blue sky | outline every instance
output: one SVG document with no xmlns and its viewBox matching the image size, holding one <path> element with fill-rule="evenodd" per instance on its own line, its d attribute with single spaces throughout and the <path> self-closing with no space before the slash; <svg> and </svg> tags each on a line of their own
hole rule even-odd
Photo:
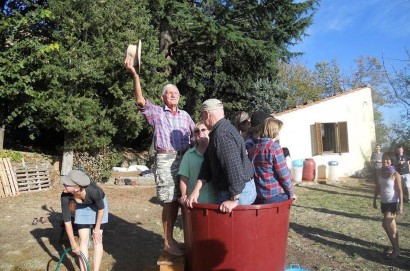
<svg viewBox="0 0 410 271">
<path fill-rule="evenodd" d="M 302 43 L 298 44 L 294 49 L 306 53 L 302 58 L 302 63 L 312 67 L 319 61 L 329 61 L 334 58 L 338 60 L 339 64 L 346 69 L 354 67 L 353 60 L 362 55 L 376 56 L 381 58 L 384 51 L 385 57 L 394 58 L 405 57 L 405 46 L 410 50 L 410 0 L 321 0 L 321 4 L 313 19 L 313 23 L 307 31 L 309 36 L 304 38 Z"/>
<path fill-rule="evenodd" d="M 343 73 L 348 73 L 354 69 L 355 65 L 354 60 L 360 56 L 377 56 L 381 61 L 383 54 L 386 59 L 390 59 L 394 65 L 400 65 L 402 62 L 396 59 L 407 59 L 405 49 L 406 47 L 410 52 L 410 0 L 321 0 L 320 6 L 313 19 L 313 23 L 309 28 L 307 32 L 310 36 L 304 38 L 302 42 L 293 48 L 292 51 L 300 51 L 305 53 L 298 61 L 312 69 L 317 62 L 324 61 L 330 61 L 335 58 L 342 69 Z M 398 117 L 398 113 L 394 110 L 386 110 L 385 119 L 388 122 L 394 122 Z"/>
</svg>

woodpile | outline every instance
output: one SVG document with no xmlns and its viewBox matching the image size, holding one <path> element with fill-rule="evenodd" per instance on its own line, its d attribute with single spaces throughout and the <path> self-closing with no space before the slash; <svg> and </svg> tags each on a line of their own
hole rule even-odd
<svg viewBox="0 0 410 271">
<path fill-rule="evenodd" d="M 17 179 L 9 158 L 1 158 L 0 161 L 0 197 L 14 196 L 19 194 L 19 190 L 17 182 Z"/>
<path fill-rule="evenodd" d="M 23 160 L 22 165 L 13 166 L 9 158 L 0 158 L 0 197 L 15 196 L 21 193 L 41 191 L 47 189 L 51 187 L 50 175 L 50 171 L 49 166 L 45 165 L 26 165 Z"/>
<path fill-rule="evenodd" d="M 48 166 L 40 165 L 33 165 L 27 166 L 16 167 L 16 176 L 19 192 L 33 192 L 42 191 L 47 189 L 51 187 L 50 174 L 50 170 Z"/>
</svg>

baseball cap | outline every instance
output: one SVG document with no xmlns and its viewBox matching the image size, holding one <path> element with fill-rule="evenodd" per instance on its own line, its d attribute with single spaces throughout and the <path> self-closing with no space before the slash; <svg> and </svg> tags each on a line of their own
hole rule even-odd
<svg viewBox="0 0 410 271">
<path fill-rule="evenodd" d="M 223 109 L 223 105 L 221 101 L 217 99 L 207 99 L 201 106 L 201 111 L 211 111 L 219 109 Z"/>
<path fill-rule="evenodd" d="M 272 115 L 271 115 L 265 111 L 255 111 L 251 116 L 251 126 L 254 127 L 259 126 L 257 125 L 262 125 L 264 122 L 268 117 L 272 117 Z"/>
</svg>

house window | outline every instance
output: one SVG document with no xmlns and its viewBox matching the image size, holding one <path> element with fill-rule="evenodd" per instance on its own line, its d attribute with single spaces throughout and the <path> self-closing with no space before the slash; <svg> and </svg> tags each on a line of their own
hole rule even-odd
<svg viewBox="0 0 410 271">
<path fill-rule="evenodd" d="M 336 123 L 315 123 L 316 139 L 316 154 L 331 153 L 345 153 L 349 151 L 348 143 L 348 139 L 347 122 L 340 122 Z"/>
</svg>

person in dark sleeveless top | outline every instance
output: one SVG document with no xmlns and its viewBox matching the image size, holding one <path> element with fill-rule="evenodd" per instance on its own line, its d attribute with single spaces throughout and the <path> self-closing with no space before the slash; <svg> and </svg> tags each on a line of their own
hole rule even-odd
<svg viewBox="0 0 410 271">
<path fill-rule="evenodd" d="M 88 259 L 88 245 L 90 232 L 92 229 L 92 237 L 94 246 L 93 265 L 93 270 L 99 271 L 103 254 L 103 230 L 104 226 L 108 221 L 108 202 L 102 189 L 94 183 L 90 181 L 90 179 L 84 172 L 77 170 L 72 170 L 65 176 L 61 176 L 61 180 L 63 184 L 63 191 L 61 195 L 61 202 L 63 219 L 65 228 L 72 250 L 75 254 L 80 255 L 81 251 Z M 73 213 L 75 212 L 73 224 L 74 223 L 78 229 L 80 245 L 78 245 L 75 239 L 72 225 Z M 82 271 L 87 269 L 84 264 L 80 259 L 80 267 Z"/>
</svg>

